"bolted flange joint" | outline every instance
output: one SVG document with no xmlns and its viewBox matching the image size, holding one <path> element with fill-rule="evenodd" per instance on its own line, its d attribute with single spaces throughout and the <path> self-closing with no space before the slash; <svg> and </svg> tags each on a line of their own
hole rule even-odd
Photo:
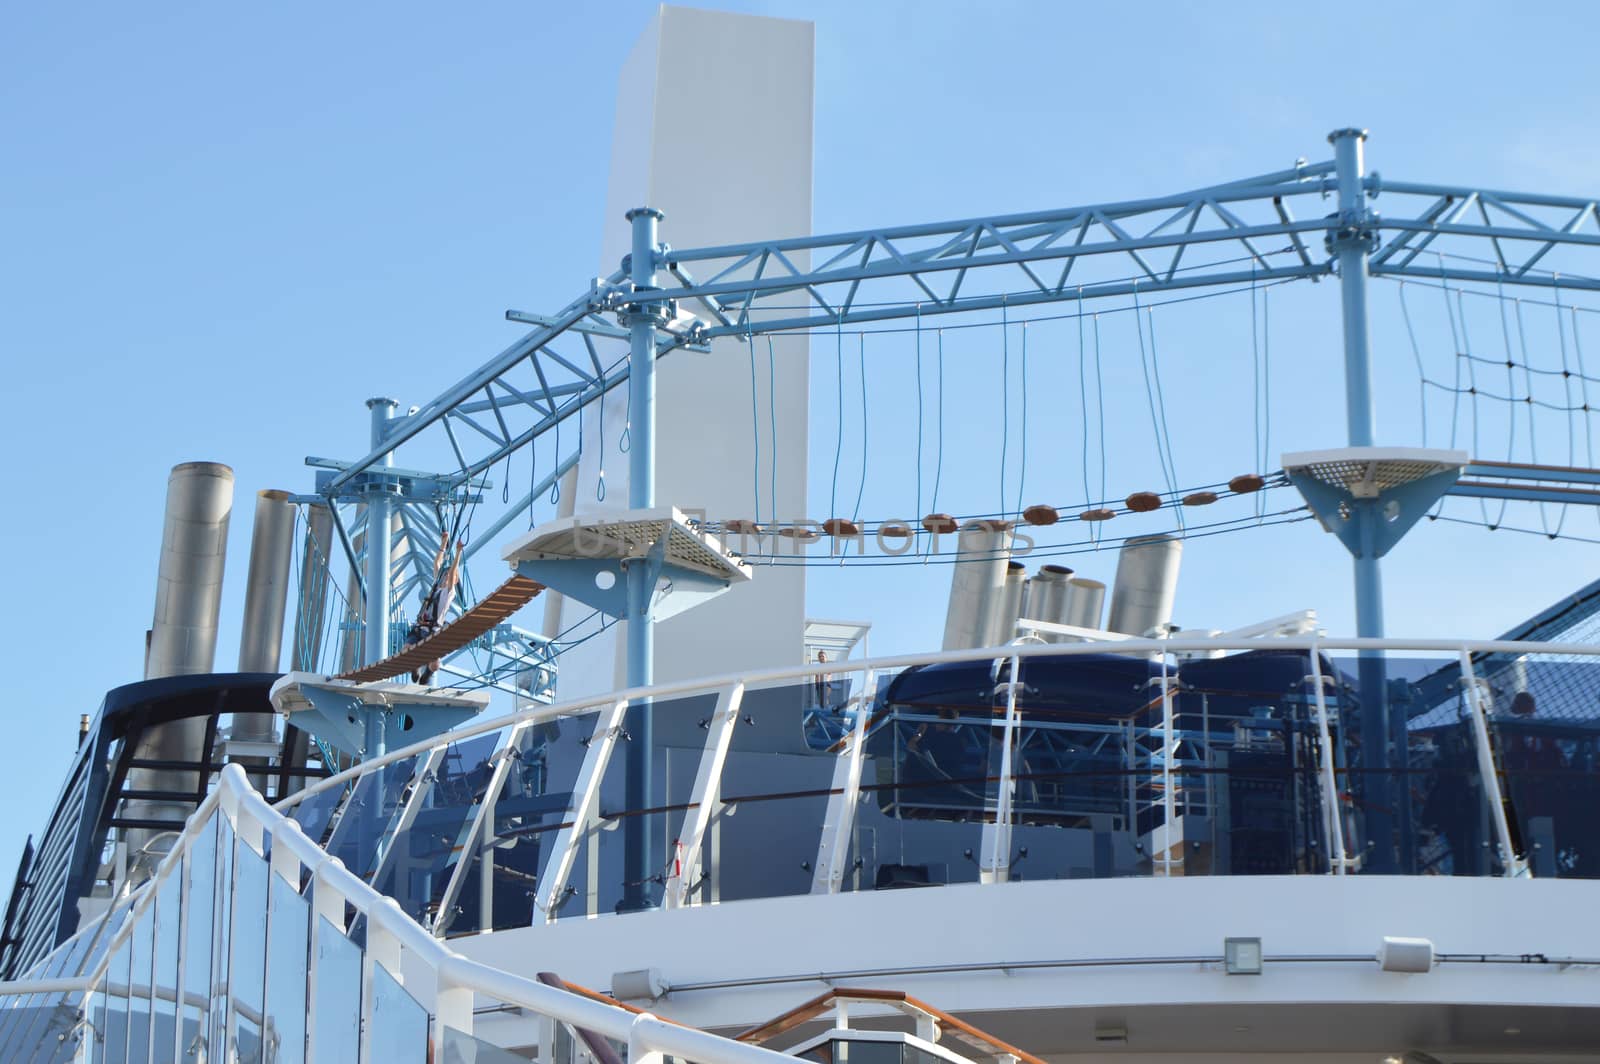
<svg viewBox="0 0 1600 1064">
<path fill-rule="evenodd" d="M 1345 250 L 1354 249 L 1370 253 L 1378 248 L 1378 232 L 1379 216 L 1377 212 L 1362 208 L 1351 210 L 1343 210 L 1328 216 L 1331 225 L 1326 234 L 1325 247 L 1331 255 Z"/>
</svg>

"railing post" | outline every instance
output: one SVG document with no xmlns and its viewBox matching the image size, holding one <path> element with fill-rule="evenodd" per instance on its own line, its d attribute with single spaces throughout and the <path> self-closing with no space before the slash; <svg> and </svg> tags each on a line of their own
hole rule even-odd
<svg viewBox="0 0 1600 1064">
<path fill-rule="evenodd" d="M 815 894 L 832 894 L 841 891 L 859 799 L 864 744 L 876 699 L 878 676 L 877 670 L 867 670 L 863 676 L 862 692 L 853 729 L 836 758 L 811 891 Z"/>
<path fill-rule="evenodd" d="M 655 1021 L 656 1017 L 647 1012 L 638 1015 L 629 1030 L 628 1049 L 628 1064 L 664 1064 L 665 1057 L 660 1050 L 653 1048 L 643 1035 L 643 1030 L 649 1025 L 645 1021 Z"/>
<path fill-rule="evenodd" d="M 471 989 L 454 985 L 441 972 L 438 976 L 432 1012 L 433 1021 L 430 1036 L 432 1043 L 430 1061 L 445 1061 L 444 1030 L 448 1027 L 468 1036 L 473 1035 L 473 993 Z"/>
<path fill-rule="evenodd" d="M 1343 876 L 1347 871 L 1347 860 L 1342 818 L 1335 771 L 1332 743 L 1324 692 L 1325 678 L 1320 666 L 1320 650 L 1314 641 L 1310 651 L 1311 673 L 1308 679 L 1313 686 L 1320 751 L 1320 775 L 1324 793 L 1325 831 L 1329 849 L 1331 873 Z"/>
<path fill-rule="evenodd" d="M 600 787 L 628 706 L 628 700 L 620 700 L 598 713 L 590 744 L 573 789 L 574 800 L 568 814 L 569 825 L 558 832 L 546 868 L 546 873 L 535 899 L 536 908 L 552 923 L 556 918 L 576 854 L 576 846 L 589 832 L 599 799 Z"/>
<path fill-rule="evenodd" d="M 740 681 L 721 691 L 707 727 L 708 732 L 690 798 L 691 807 L 686 815 L 679 841 L 680 851 L 664 886 L 663 906 L 670 910 L 687 904 L 693 884 L 693 871 L 697 864 L 706 830 L 715 809 L 720 803 L 721 779 L 746 686 Z"/>
<path fill-rule="evenodd" d="M 1019 678 L 1020 658 L 1014 655 L 1008 659 L 1006 711 L 1002 727 L 1000 768 L 997 784 L 994 822 L 984 824 L 980 870 L 980 882 L 991 883 L 1009 881 L 1014 795 L 1014 777 L 1013 750 L 1017 728 L 1017 692 L 1021 682 Z"/>
<path fill-rule="evenodd" d="M 486 818 L 491 815 L 494 802 L 503 786 L 512 759 L 511 755 L 528 724 L 515 724 L 504 733 L 503 745 L 498 748 L 493 756 L 497 759 L 484 797 L 472 814 L 470 827 L 465 835 L 467 856 L 458 861 L 444 892 L 434 919 L 432 931 L 436 937 L 444 937 L 453 922 L 453 910 L 472 862 L 470 854 L 483 852 L 475 848 L 483 846 Z M 488 833 L 492 834 L 492 821 L 488 821 Z M 484 914 L 480 905 L 480 924 Z"/>
<path fill-rule="evenodd" d="M 1469 708 L 1475 740 L 1475 746 L 1483 793 L 1488 806 L 1502 868 L 1502 875 L 1509 877 L 1526 875 L 1526 863 L 1515 854 L 1498 771 L 1496 766 L 1487 725 L 1487 713 L 1484 703 L 1483 687 L 1487 682 L 1476 679 L 1469 652 L 1463 648 L 1459 654 L 1464 694 Z"/>
</svg>

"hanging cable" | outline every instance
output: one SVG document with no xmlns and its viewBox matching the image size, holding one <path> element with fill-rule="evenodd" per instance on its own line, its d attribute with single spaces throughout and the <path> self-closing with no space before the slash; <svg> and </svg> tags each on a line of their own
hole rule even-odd
<svg viewBox="0 0 1600 1064">
<path fill-rule="evenodd" d="M 596 490 L 596 501 L 603 502 L 606 497 L 605 470 L 606 448 L 604 440 L 604 417 L 605 397 L 602 393 L 598 401 L 597 447 L 598 463 Z M 579 406 L 579 426 L 580 442 L 583 438 L 583 422 L 586 406 Z M 629 393 L 631 396 L 632 382 L 630 378 Z"/>
<path fill-rule="evenodd" d="M 930 506 L 930 512 L 938 512 L 938 499 L 942 478 L 942 461 L 944 438 L 943 427 L 944 399 L 944 362 L 943 339 L 944 330 L 940 328 L 936 333 L 937 351 L 937 359 L 936 363 L 938 388 L 937 393 L 936 417 L 937 423 L 936 452 L 936 466 Z"/>
<path fill-rule="evenodd" d="M 842 358 L 842 314 L 836 323 L 836 397 L 837 401 L 836 420 L 836 446 L 830 495 L 829 520 L 837 516 L 837 491 L 839 466 L 842 452 L 842 420 L 843 414 L 842 385 L 843 381 Z"/>
<path fill-rule="evenodd" d="M 1179 494 L 1175 463 L 1175 455 L 1172 445 L 1164 398 L 1164 387 L 1159 366 L 1159 354 L 1154 323 L 1153 309 L 1147 309 L 1147 321 L 1150 343 L 1150 355 L 1155 386 L 1155 393 L 1159 418 L 1160 435 L 1165 447 L 1169 477 L 1169 497 L 1176 503 Z M 1184 508 L 1180 506 L 1177 510 L 1178 525 L 1181 533 L 1185 525 Z"/>
<path fill-rule="evenodd" d="M 759 525 L 761 518 L 760 465 L 759 414 L 759 404 L 756 369 L 756 354 L 753 340 L 747 328 L 746 342 L 749 352 L 752 423 L 752 477 L 754 501 L 754 521 Z"/>
<path fill-rule="evenodd" d="M 1099 437 L 1100 481 L 1100 496 L 1103 500 L 1106 496 L 1107 474 L 1107 458 L 1105 442 L 1105 426 L 1103 381 L 1099 324 L 1099 316 L 1097 312 L 1093 317 L 1093 330 L 1098 409 L 1097 422 Z M 1097 528 L 1092 534 L 1098 543 L 1100 533 Z"/>
<path fill-rule="evenodd" d="M 924 418 L 923 369 L 921 351 L 921 302 L 916 304 L 916 325 L 914 355 L 915 359 L 915 376 L 917 391 L 917 410 L 916 471 L 915 476 L 916 502 L 913 512 L 918 520 L 923 513 L 921 501 L 922 494 Z"/>
<path fill-rule="evenodd" d="M 778 521 L 776 497 L 777 473 L 777 454 L 778 444 L 776 410 L 775 360 L 772 334 L 766 336 L 768 360 L 769 438 L 769 491 L 770 495 L 769 518 L 774 521 Z"/>
<path fill-rule="evenodd" d="M 561 477 L 553 477 L 549 498 L 549 503 L 553 506 L 559 502 L 561 491 Z M 555 463 L 559 464 L 561 457 L 560 437 L 561 421 L 557 420 L 555 427 L 555 446 L 554 451 Z M 530 528 L 531 526 L 532 510 L 530 505 Z M 581 455 L 581 437 L 579 450 Z"/>
<path fill-rule="evenodd" d="M 1090 509 L 1090 493 L 1088 471 L 1088 458 L 1089 432 L 1086 379 L 1084 331 L 1080 285 L 1077 322 L 1078 342 L 1078 369 L 1080 388 L 1080 422 L 1082 442 L 1081 451 L 1081 465 L 1085 502 L 1085 510 Z"/>
<path fill-rule="evenodd" d="M 1252 457 L 1252 467 L 1257 470 L 1264 469 L 1261 423 L 1261 377 L 1258 335 L 1256 261 L 1251 260 L 1250 305 L 1252 354 L 1254 446 L 1255 452 Z M 1253 503 L 1258 517 L 1262 514 L 1263 500 L 1256 498 Z"/>
<path fill-rule="evenodd" d="M 1419 411 L 1423 446 L 1427 448 L 1428 440 L 1426 388 L 1428 382 L 1413 322 L 1405 295 L 1405 281 L 1401 280 L 1398 284 L 1399 301 L 1413 357 L 1419 376 Z"/>
<path fill-rule="evenodd" d="M 1021 327 L 1021 384 L 1020 407 L 1021 419 L 1019 449 L 1019 482 L 1015 512 L 1020 514 L 1023 509 L 1027 468 L 1028 420 L 1028 326 L 1025 321 Z"/>
<path fill-rule="evenodd" d="M 1008 337 L 1009 332 L 1006 299 L 1002 296 L 1002 436 L 1000 458 L 1000 513 L 1004 513 L 1007 499 L 1006 478 L 1008 459 L 1009 431 L 1009 360 Z"/>
<path fill-rule="evenodd" d="M 861 475 L 856 500 L 852 514 L 852 520 L 859 520 L 867 475 L 868 455 L 868 390 L 865 357 L 865 333 L 859 336 L 858 359 L 861 391 L 862 441 Z"/>
</svg>

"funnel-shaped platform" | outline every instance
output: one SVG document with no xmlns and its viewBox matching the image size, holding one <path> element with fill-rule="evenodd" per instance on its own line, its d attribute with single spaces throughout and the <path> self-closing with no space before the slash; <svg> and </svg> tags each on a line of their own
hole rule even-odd
<svg viewBox="0 0 1600 1064">
<path fill-rule="evenodd" d="M 268 694 L 274 709 L 285 716 L 289 722 L 345 752 L 364 757 L 364 728 L 367 713 L 377 712 L 387 715 L 386 744 L 396 748 L 445 732 L 483 711 L 490 703 L 490 692 L 432 688 L 414 684 L 364 684 L 303 672 L 292 672 L 278 679 Z"/>
<path fill-rule="evenodd" d="M 626 568 L 635 565 L 648 565 L 656 588 L 651 615 L 657 621 L 682 612 L 751 578 L 750 568 L 714 537 L 689 524 L 681 512 L 671 507 L 627 512 L 616 516 L 580 515 L 558 519 L 535 528 L 507 545 L 502 555 L 515 572 L 614 617 L 626 616 Z"/>
<path fill-rule="evenodd" d="M 1283 454 L 1283 468 L 1326 530 L 1336 534 L 1351 553 L 1359 557 L 1383 557 L 1456 481 L 1470 459 L 1465 452 L 1433 449 L 1366 447 Z"/>
</svg>

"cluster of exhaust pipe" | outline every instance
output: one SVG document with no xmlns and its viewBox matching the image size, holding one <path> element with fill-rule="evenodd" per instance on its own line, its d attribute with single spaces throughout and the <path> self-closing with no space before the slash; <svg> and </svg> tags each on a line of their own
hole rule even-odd
<svg viewBox="0 0 1600 1064">
<path fill-rule="evenodd" d="M 145 680 L 213 673 L 234 487 L 234 470 L 218 462 L 190 462 L 176 465 L 169 475 L 153 622 L 146 635 Z M 238 662 L 239 672 L 280 672 L 282 641 L 294 546 L 295 507 L 286 491 L 266 490 L 257 494 Z M 204 718 L 187 718 L 144 730 L 133 755 L 140 760 L 198 764 L 204 752 L 206 725 Z M 189 794 L 199 793 L 198 771 L 169 768 L 136 768 L 130 771 L 129 790 Z M 175 800 L 150 798 L 127 801 L 121 814 L 126 820 L 183 821 L 192 805 Z M 271 713 L 235 715 L 230 739 L 264 743 L 274 741 L 274 721 Z M 138 856 L 159 833 L 151 828 L 135 828 L 126 835 L 130 855 Z M 319 552 L 321 571 L 326 574 L 325 547 Z M 317 562 L 308 544 L 308 565 Z"/>
<path fill-rule="evenodd" d="M 1014 556 L 1012 529 L 1006 521 L 973 521 L 960 530 L 942 647 L 945 651 L 1004 645 L 1018 636 L 1018 620 L 1135 636 L 1164 632 L 1171 626 L 1183 541 L 1168 534 L 1131 538 L 1121 548 L 1109 609 L 1105 622 L 1106 586 L 1103 582 L 1078 576 L 1065 566 L 1045 563 L 1029 578 L 1026 565 Z M 1045 631 L 1040 636 L 1051 642 L 1078 641 L 1079 636 Z"/>
</svg>

